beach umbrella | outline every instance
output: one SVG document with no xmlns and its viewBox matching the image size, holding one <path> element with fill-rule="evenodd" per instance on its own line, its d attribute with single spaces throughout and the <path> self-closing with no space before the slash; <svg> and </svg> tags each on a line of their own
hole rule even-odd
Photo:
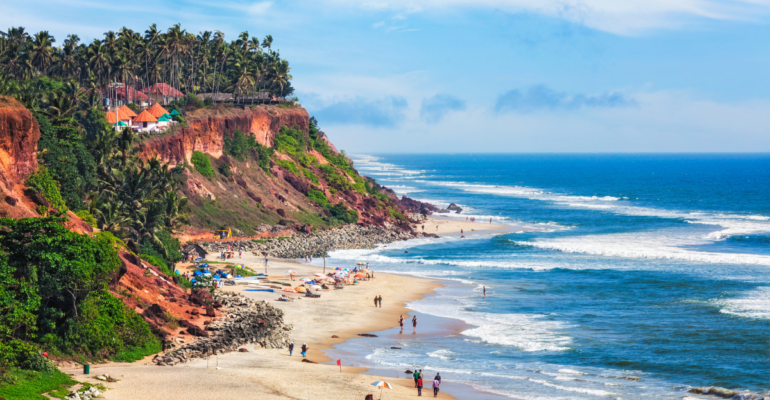
<svg viewBox="0 0 770 400">
<path fill-rule="evenodd" d="M 372 386 L 378 387 L 381 389 L 380 400 L 382 397 L 382 389 L 386 388 L 388 389 L 392 389 L 392 387 L 388 382 L 384 381 L 377 381 L 373 383 L 372 382 Z"/>
<path fill-rule="evenodd" d="M 353 277 L 358 278 L 364 278 L 367 276 L 363 274 L 357 274 Z"/>
<path fill-rule="evenodd" d="M 343 271 L 347 272 L 351 271 L 347 268 L 344 268 Z"/>
<path fill-rule="evenodd" d="M 310 279 L 306 278 L 300 278 L 299 281 L 304 281 L 302 282 L 306 281 L 310 281 Z"/>
<path fill-rule="evenodd" d="M 294 270 L 287 270 L 286 273 L 289 274 L 296 274 L 298 273 Z"/>
<path fill-rule="evenodd" d="M 339 267 L 335 268 L 335 270 L 340 271 L 341 269 L 342 268 Z"/>
<path fill-rule="evenodd" d="M 364 265 L 367 263 L 360 261 L 362 262 L 357 262 L 356 265 Z"/>
</svg>

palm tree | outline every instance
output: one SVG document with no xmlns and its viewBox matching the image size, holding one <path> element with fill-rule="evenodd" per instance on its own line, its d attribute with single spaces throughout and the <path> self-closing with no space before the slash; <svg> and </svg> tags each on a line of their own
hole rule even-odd
<svg viewBox="0 0 770 400">
<path fill-rule="evenodd" d="M 54 37 L 49 35 L 48 31 L 41 31 L 36 34 L 33 43 L 31 51 L 31 62 L 34 67 L 38 69 L 43 75 L 47 74 L 48 69 L 52 63 L 55 51 L 52 45 L 55 41 Z"/>
</svg>

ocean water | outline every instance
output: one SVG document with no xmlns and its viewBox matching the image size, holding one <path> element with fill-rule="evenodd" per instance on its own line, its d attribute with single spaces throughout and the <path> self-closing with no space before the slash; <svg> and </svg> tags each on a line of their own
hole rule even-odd
<svg viewBox="0 0 770 400">
<path fill-rule="evenodd" d="M 357 261 L 367 261 L 378 271 L 444 279 L 448 285 L 425 299 L 408 304 L 418 315 L 450 318 L 467 323 L 459 332 L 428 335 L 417 340 L 396 334 L 386 336 L 400 350 L 392 351 L 380 341 L 355 342 L 361 365 L 395 371 L 418 368 L 441 372 L 446 381 L 465 383 L 487 392 L 519 399 L 588 399 L 601 398 L 644 399 L 682 399 L 693 386 L 715 386 L 762 394 L 770 392 L 770 154 L 728 155 L 359 155 L 353 157 L 357 170 L 402 194 L 444 207 L 453 201 L 465 210 L 457 217 L 476 216 L 478 220 L 534 229 L 518 229 L 506 234 L 414 240 L 373 249 L 333 252 L 327 263 L 348 266 Z"/>
</svg>

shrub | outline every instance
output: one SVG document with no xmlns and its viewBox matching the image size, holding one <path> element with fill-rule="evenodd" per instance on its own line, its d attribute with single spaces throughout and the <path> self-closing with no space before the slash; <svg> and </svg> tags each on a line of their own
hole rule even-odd
<svg viewBox="0 0 770 400">
<path fill-rule="evenodd" d="M 203 153 L 199 151 L 195 151 L 192 156 L 191 160 L 196 170 L 203 175 L 207 177 L 211 177 L 214 175 L 214 171 L 211 165 L 209 158 Z"/>
<path fill-rule="evenodd" d="M 227 164 L 223 164 L 218 167 L 218 170 L 221 175 L 222 175 L 226 177 L 230 177 L 232 174 L 230 168 L 231 167 Z"/>
<path fill-rule="evenodd" d="M 326 196 L 322 191 L 315 189 L 310 189 L 307 196 L 309 199 L 314 201 L 320 205 L 325 208 L 329 206 L 330 205 L 329 201 Z"/>
<path fill-rule="evenodd" d="M 87 210 L 82 210 L 75 213 L 81 220 L 82 220 L 87 223 L 91 226 L 95 228 L 97 227 L 97 222 L 96 220 L 91 213 Z"/>
<path fill-rule="evenodd" d="M 44 166 L 40 166 L 38 170 L 30 175 L 27 179 L 26 184 L 32 191 L 40 194 L 55 208 L 61 211 L 66 211 L 67 209 L 64 201 L 61 195 L 60 190 L 59 183 L 55 180 Z"/>
<path fill-rule="evenodd" d="M 140 258 L 157 267 L 166 275 L 171 276 L 172 274 L 165 262 L 160 258 L 154 255 L 144 254 L 139 254 Z"/>
<path fill-rule="evenodd" d="M 299 176 L 299 171 L 298 171 L 294 162 L 286 160 L 277 160 L 276 163 L 277 164 L 282 167 L 288 170 L 294 174 L 298 176 Z"/>
</svg>

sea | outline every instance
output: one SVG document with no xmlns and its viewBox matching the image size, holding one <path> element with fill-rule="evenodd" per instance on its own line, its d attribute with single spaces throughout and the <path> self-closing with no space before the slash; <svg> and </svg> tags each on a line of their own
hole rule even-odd
<svg viewBox="0 0 770 400">
<path fill-rule="evenodd" d="M 354 339 L 336 347 L 330 356 L 344 355 L 349 365 L 361 365 L 389 376 L 409 378 L 403 371 L 421 369 L 428 378 L 440 371 L 443 381 L 466 385 L 476 390 L 463 398 L 485 398 L 546 399 L 651 399 L 716 398 L 688 392 L 691 388 L 713 386 L 756 395 L 770 395 L 770 153 L 749 154 L 387 154 L 351 156 L 358 171 L 401 194 L 442 207 L 455 202 L 463 211 L 442 216 L 457 219 L 476 217 L 476 227 L 464 238 L 454 235 L 410 240 L 368 250 L 332 251 L 326 265 L 350 267 L 363 260 L 375 270 L 440 280 L 443 285 L 435 293 L 407 305 L 419 319 L 416 333 L 408 323 L 403 333 L 396 329 L 380 332 L 380 340 Z M 493 223 L 511 226 L 507 232 L 483 233 L 491 217 Z"/>
</svg>

